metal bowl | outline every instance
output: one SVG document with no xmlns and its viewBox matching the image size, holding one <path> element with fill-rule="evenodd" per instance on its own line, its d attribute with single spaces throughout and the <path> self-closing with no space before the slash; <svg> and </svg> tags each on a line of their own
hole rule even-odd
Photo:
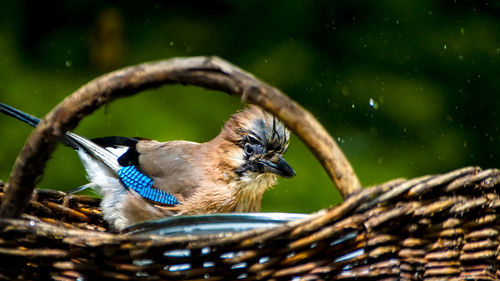
<svg viewBox="0 0 500 281">
<path fill-rule="evenodd" d="M 242 232 L 253 229 L 266 228 L 274 227 L 287 222 L 308 217 L 309 215 L 305 214 L 289 213 L 231 213 L 229 214 L 218 214 L 168 217 L 156 220 L 148 221 L 130 226 L 123 231 L 126 235 L 135 235 L 140 234 L 168 236 L 195 235 Z"/>
</svg>

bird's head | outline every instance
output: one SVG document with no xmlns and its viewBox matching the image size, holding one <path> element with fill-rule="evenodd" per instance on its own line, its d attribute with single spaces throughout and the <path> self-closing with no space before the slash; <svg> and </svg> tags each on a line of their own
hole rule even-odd
<svg viewBox="0 0 500 281">
<path fill-rule="evenodd" d="M 234 160 L 232 165 L 236 174 L 241 177 L 248 176 L 255 176 L 266 173 L 269 173 L 289 178 L 294 176 L 295 172 L 288 163 L 284 160 L 283 155 L 288 147 L 290 133 L 282 123 L 275 117 L 256 106 L 249 106 L 249 107 L 235 114 L 227 121 L 221 134 L 226 140 L 230 142 L 230 154 Z"/>
</svg>

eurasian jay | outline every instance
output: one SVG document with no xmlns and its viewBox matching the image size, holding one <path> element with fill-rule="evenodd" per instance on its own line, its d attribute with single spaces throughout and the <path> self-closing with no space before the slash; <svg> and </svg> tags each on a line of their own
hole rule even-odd
<svg viewBox="0 0 500 281">
<path fill-rule="evenodd" d="M 276 183 L 276 175 L 284 177 L 293 177 L 296 173 L 282 157 L 287 149 L 289 141 L 289 132 L 277 118 L 256 106 L 249 107 L 231 116 L 220 133 L 213 139 L 204 143 L 181 141 L 160 142 L 143 138 L 115 137 L 104 137 L 90 140 L 68 131 L 61 141 L 76 150 L 84 166 L 90 183 L 82 187 L 93 187 L 102 197 L 101 208 L 105 219 L 114 229 L 121 230 L 132 224 L 173 215 L 177 215 L 259 211 L 264 191 Z M 34 126 L 39 123 L 39 119 L 4 104 L 0 104 L 0 111 Z"/>
</svg>

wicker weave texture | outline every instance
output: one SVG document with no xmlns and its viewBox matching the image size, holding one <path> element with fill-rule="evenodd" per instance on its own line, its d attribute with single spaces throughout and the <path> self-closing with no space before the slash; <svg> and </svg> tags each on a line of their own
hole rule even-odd
<svg viewBox="0 0 500 281">
<path fill-rule="evenodd" d="M 109 233 L 98 208 L 99 200 L 85 196 L 68 196 L 63 192 L 37 190 L 21 219 L 0 219 L 0 279 L 63 280 L 160 280 L 168 279 L 211 280 L 257 279 L 277 280 L 496 280 L 500 277 L 499 236 L 500 223 L 497 212 L 500 207 L 500 169 L 485 170 L 475 167 L 468 167 L 440 175 L 425 176 L 409 180 L 400 179 L 369 188 L 351 196 L 341 205 L 313 214 L 310 218 L 269 229 L 249 231 L 244 233 L 201 236 L 188 235 L 175 237 L 137 236 Z"/>
</svg>

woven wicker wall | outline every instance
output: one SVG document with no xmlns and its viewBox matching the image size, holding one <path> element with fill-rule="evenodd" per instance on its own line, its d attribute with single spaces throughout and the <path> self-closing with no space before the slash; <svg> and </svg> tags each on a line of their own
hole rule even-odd
<svg viewBox="0 0 500 281">
<path fill-rule="evenodd" d="M 84 196 L 66 196 L 62 192 L 38 190 L 21 219 L 0 219 L 0 252 L 0 278 L 41 280 L 52 278 L 58 280 L 148 280 L 171 279 L 204 280 L 231 280 L 239 278 L 247 280 L 288 280 L 292 279 L 311 280 L 496 280 L 500 277 L 499 236 L 500 223 L 497 212 L 500 207 L 500 171 L 468 167 L 442 175 L 426 176 L 410 180 L 395 180 L 385 184 L 368 188 L 351 196 L 341 205 L 317 213 L 305 220 L 295 221 L 279 227 L 242 233 L 201 236 L 186 235 L 177 237 L 129 236 L 107 232 L 98 209 L 98 200 Z"/>
</svg>

